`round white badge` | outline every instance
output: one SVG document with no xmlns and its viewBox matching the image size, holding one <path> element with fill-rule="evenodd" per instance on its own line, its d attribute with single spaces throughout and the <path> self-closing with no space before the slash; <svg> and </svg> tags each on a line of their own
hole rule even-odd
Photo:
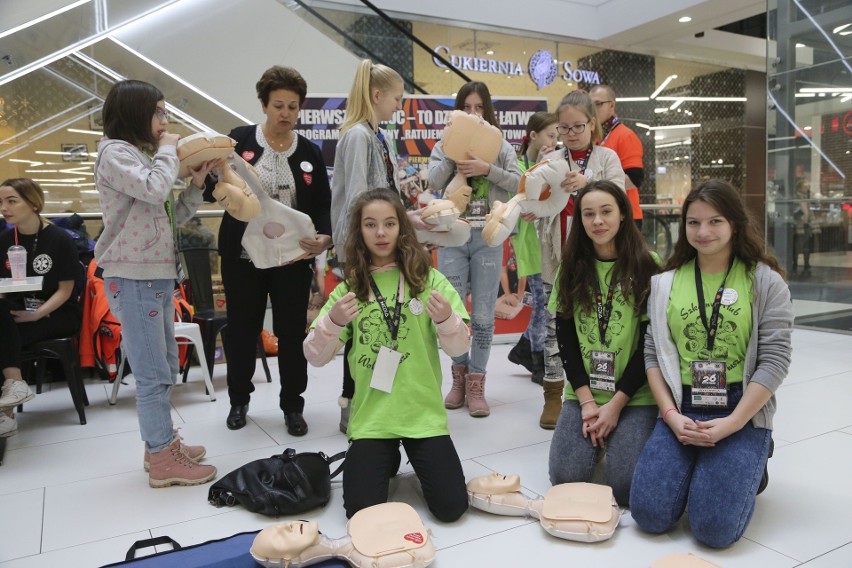
<svg viewBox="0 0 852 568">
<path fill-rule="evenodd" d="M 414 298 L 409 301 L 408 307 L 411 313 L 416 316 L 421 314 L 423 311 L 423 304 L 418 298 Z"/>
<path fill-rule="evenodd" d="M 738 299 L 738 294 L 736 290 L 731 288 L 725 288 L 722 295 L 721 304 L 727 306 L 734 304 Z"/>
<path fill-rule="evenodd" d="M 310 162 L 306 161 L 303 161 L 300 163 L 300 167 L 303 172 L 309 173 L 313 171 L 313 166 Z"/>
</svg>

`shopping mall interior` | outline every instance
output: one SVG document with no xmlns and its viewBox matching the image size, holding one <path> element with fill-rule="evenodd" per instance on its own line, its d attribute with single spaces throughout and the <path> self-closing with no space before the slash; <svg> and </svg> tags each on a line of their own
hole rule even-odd
<svg viewBox="0 0 852 568">
<path fill-rule="evenodd" d="M 646 242 L 665 260 L 677 241 L 683 197 L 700 181 L 719 177 L 736 186 L 787 277 L 795 316 L 791 371 L 778 391 L 768 489 L 758 496 L 754 515 L 741 541 L 721 551 L 697 543 L 686 520 L 662 536 L 641 531 L 626 509 L 614 537 L 599 544 L 570 542 L 548 535 L 535 518 L 494 516 L 474 509 L 452 524 L 431 517 L 410 463 L 391 482 L 391 500 L 411 503 L 431 532 L 438 567 L 599 563 L 603 566 L 650 566 L 665 555 L 691 553 L 721 567 L 765 566 L 822 568 L 852 566 L 852 413 L 852 221 L 852 11 L 847 0 L 534 0 L 530 3 L 387 0 L 244 0 L 238 3 L 201 0 L 3 0 L 0 27 L 0 179 L 34 178 L 45 192 L 44 216 L 52 220 L 82 219 L 77 231 L 92 245 L 103 228 L 94 172 L 104 99 L 116 81 L 139 78 L 163 91 L 172 131 L 184 136 L 264 121 L 254 84 L 270 65 L 292 66 L 304 76 L 309 90 L 295 130 L 320 147 L 330 174 L 348 92 L 359 62 L 365 57 L 397 69 L 405 82 L 405 101 L 386 127 L 397 143 L 402 187 L 414 204 L 429 192 L 427 161 L 458 89 L 468 80 L 485 81 L 493 95 L 504 136 L 517 147 L 531 112 L 555 108 L 566 93 L 607 83 L 615 93 L 615 113 L 642 140 L 644 177 L 639 190 Z M 296 519 L 317 520 L 323 533 L 335 539 L 346 534 L 341 483 L 334 480 L 329 505 L 295 517 L 272 517 L 207 504 L 207 486 L 150 490 L 147 485 L 135 409 L 133 374 L 127 376 L 112 405 L 113 386 L 92 369 L 83 369 L 87 421 L 81 426 L 59 368 L 48 367 L 53 376 L 18 415 L 19 434 L 1 439 L 0 496 L 7 512 L 0 520 L 0 567 L 99 566 L 121 561 L 134 541 L 168 534 L 184 547 Z M 219 342 L 211 374 L 216 399 L 207 395 L 198 365 L 172 391 L 172 418 L 187 439 L 202 440 L 220 475 L 288 448 L 331 455 L 348 447 L 338 427 L 342 356 L 323 368 L 310 367 L 305 413 L 311 431 L 301 439 L 288 435 L 277 402 L 279 362 L 270 356 L 271 384 L 258 364 L 248 427 L 227 431 L 227 367 Z M 523 328 L 498 326 L 488 370 L 490 417 L 473 420 L 464 409 L 448 411 L 449 427 L 467 479 L 490 473 L 518 474 L 528 495 L 546 494 L 551 431 L 538 427 L 543 391 L 505 358 Z M 214 299 L 221 297 L 216 241 L 223 210 L 211 202 L 176 234 L 180 247 L 209 247 Z M 442 353 L 445 394 L 449 389 L 449 358 Z"/>
</svg>

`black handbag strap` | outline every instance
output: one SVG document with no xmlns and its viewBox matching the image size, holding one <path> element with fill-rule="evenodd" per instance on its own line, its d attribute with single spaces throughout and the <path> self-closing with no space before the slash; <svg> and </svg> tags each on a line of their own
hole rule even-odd
<svg viewBox="0 0 852 568">
<path fill-rule="evenodd" d="M 182 548 L 180 544 L 169 536 L 161 536 L 152 538 L 136 541 L 129 549 L 126 555 L 125 561 L 130 561 L 136 559 L 136 552 L 139 550 L 160 545 L 171 544 L 174 550 L 179 550 Z"/>
<path fill-rule="evenodd" d="M 333 479 L 342 472 L 345 462 L 346 450 L 338 453 L 331 457 L 326 457 L 326 461 L 330 465 L 338 461 L 341 461 L 341 464 L 330 474 L 330 479 Z"/>
</svg>

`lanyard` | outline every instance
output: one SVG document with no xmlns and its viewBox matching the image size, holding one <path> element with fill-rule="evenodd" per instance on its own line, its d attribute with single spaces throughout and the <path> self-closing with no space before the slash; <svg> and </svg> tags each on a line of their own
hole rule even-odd
<svg viewBox="0 0 852 568">
<path fill-rule="evenodd" d="M 705 307 L 705 302 L 701 272 L 699 267 L 698 258 L 695 259 L 695 275 L 696 289 L 698 300 L 700 317 L 704 327 L 707 332 L 707 348 L 711 355 L 715 341 L 716 332 L 718 327 L 718 318 L 721 306 L 721 302 L 725 287 L 726 280 L 733 265 L 734 257 L 732 256 L 723 280 L 715 296 L 712 306 L 711 317 L 708 324 Z"/>
<path fill-rule="evenodd" d="M 603 295 L 600 286 L 599 280 L 595 278 L 596 292 L 597 314 L 598 327 L 599 327 L 600 342 L 604 347 L 608 347 L 608 342 L 606 339 L 606 331 L 611 317 L 613 300 L 614 284 L 611 282 L 608 287 L 606 302 L 603 302 Z"/>
<path fill-rule="evenodd" d="M 617 116 L 613 115 L 609 120 L 604 122 L 602 125 L 605 134 L 603 140 L 598 144 L 604 146 L 609 136 L 614 129 L 617 125 L 622 124 L 620 120 Z"/>
<path fill-rule="evenodd" d="M 566 147 L 565 152 L 569 167 L 569 171 L 571 171 L 571 161 L 573 160 L 579 167 L 579 173 L 584 174 L 586 167 L 591 155 L 593 150 L 593 146 L 590 146 L 587 150 L 584 157 L 578 158 L 574 160 L 571 155 L 571 151 Z"/>
<path fill-rule="evenodd" d="M 389 189 L 396 191 L 398 191 L 393 176 L 393 165 L 392 165 L 388 147 L 383 134 L 379 128 L 376 133 L 378 139 L 382 145 L 383 154 L 386 171 L 386 177 Z"/>
<path fill-rule="evenodd" d="M 400 275 L 399 289 L 396 303 L 392 314 L 374 279 L 370 275 L 370 280 L 371 288 L 380 307 L 383 316 L 391 334 L 391 338 L 393 343 L 392 347 L 395 349 L 400 324 L 401 310 L 404 298 L 404 280 L 401 270 Z"/>
</svg>

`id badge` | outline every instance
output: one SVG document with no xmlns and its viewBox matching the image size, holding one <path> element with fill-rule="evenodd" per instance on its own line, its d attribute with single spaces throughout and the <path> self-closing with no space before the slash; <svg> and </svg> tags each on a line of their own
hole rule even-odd
<svg viewBox="0 0 852 568">
<path fill-rule="evenodd" d="M 691 365 L 692 381 L 692 406 L 723 407 L 727 406 L 726 369 L 726 363 L 718 361 L 693 361 Z"/>
<path fill-rule="evenodd" d="M 29 312 L 33 312 L 37 310 L 41 306 L 44 304 L 44 301 L 36 298 L 24 297 L 24 306 L 25 310 Z"/>
<path fill-rule="evenodd" d="M 479 199 L 481 200 L 473 200 L 469 202 L 468 208 L 470 216 L 475 217 L 485 217 L 487 210 L 487 205 L 485 200 Z"/>
<path fill-rule="evenodd" d="M 391 393 L 395 376 L 401 360 L 402 353 L 381 345 L 373 370 L 370 386 L 375 389 Z"/>
<path fill-rule="evenodd" d="M 615 392 L 615 352 L 599 351 L 593 350 L 590 354 L 590 388 L 596 390 L 608 392 Z"/>
</svg>

